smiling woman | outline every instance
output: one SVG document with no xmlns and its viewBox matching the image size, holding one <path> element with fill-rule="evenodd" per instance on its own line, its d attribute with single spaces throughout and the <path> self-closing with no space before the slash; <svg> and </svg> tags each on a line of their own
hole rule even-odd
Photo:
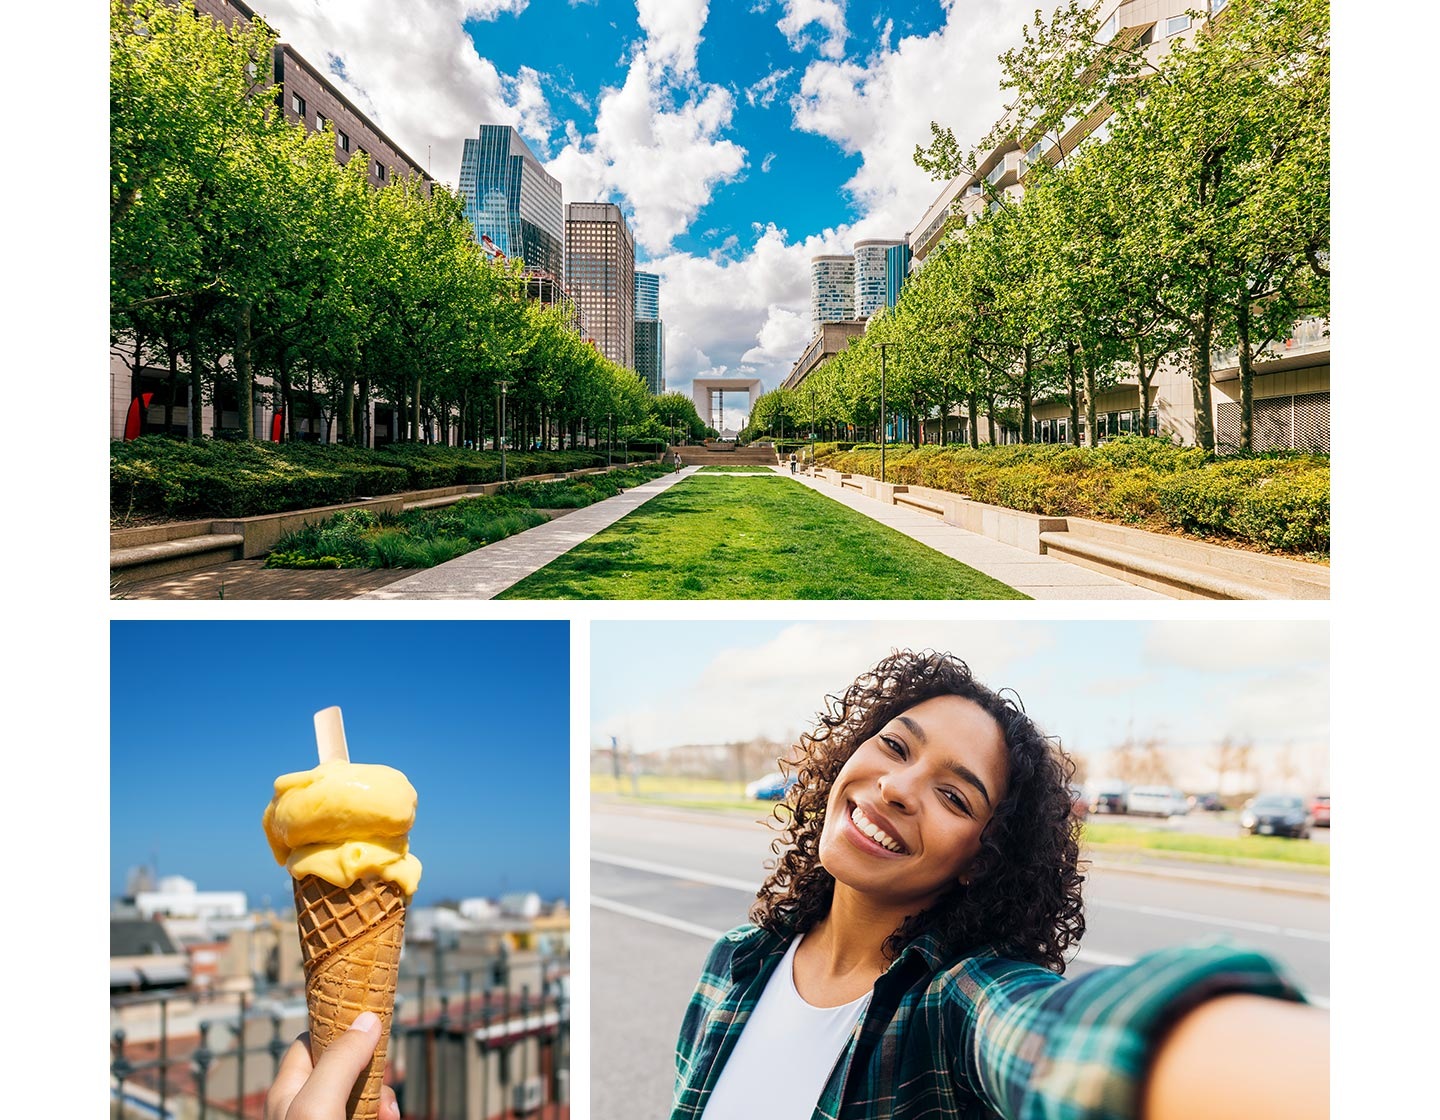
<svg viewBox="0 0 1440 1120">
<path fill-rule="evenodd" d="M 723 936 L 712 949 L 680 1030 L 673 1120 L 772 1117 L 918 1118 L 924 1116 L 1211 1117 L 1282 1113 L 1324 1112 L 1327 1015 L 1296 1005 L 1300 994 L 1269 959 L 1239 946 L 1218 944 L 1160 950 L 1127 966 L 1098 969 L 1077 980 L 1062 981 L 1068 951 L 1084 932 L 1078 836 L 1068 785 L 1075 769 L 1060 747 L 1042 734 L 1017 701 L 976 682 L 965 663 L 950 654 L 895 652 L 835 697 L 801 741 L 775 864 L 745 925 Z M 1213 1079 L 1204 1095 L 1192 1092 L 1202 1069 Z"/>
</svg>

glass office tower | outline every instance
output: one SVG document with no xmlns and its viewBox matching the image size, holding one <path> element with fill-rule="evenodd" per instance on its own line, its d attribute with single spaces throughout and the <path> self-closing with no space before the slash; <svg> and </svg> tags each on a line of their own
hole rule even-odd
<svg viewBox="0 0 1440 1120">
<path fill-rule="evenodd" d="M 560 182 L 547 172 L 513 127 L 498 125 L 480 125 L 478 136 L 464 140 L 459 185 L 467 220 L 471 222 L 478 242 L 504 254 L 507 259 L 521 259 L 529 272 L 546 274 L 558 280 L 564 276 L 565 224 Z"/>
</svg>

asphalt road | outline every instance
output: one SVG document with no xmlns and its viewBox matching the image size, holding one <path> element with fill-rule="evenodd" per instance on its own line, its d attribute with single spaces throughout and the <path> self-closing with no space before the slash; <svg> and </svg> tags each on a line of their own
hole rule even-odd
<svg viewBox="0 0 1440 1120">
<path fill-rule="evenodd" d="M 673 1087 L 673 1045 L 698 971 L 714 937 L 742 921 L 763 874 L 771 835 L 760 825 L 702 815 L 595 804 L 591 815 L 592 1116 L 597 1120 L 616 1120 L 667 1115 Z M 1314 1001 L 1329 1003 L 1329 905 L 1326 879 L 1187 864 L 1183 869 L 1146 862 L 1122 868 L 1101 861 L 1092 866 L 1086 889 L 1087 935 L 1068 973 L 1075 976 L 1100 965 L 1123 963 L 1160 946 L 1223 935 L 1256 946 L 1282 962 Z"/>
</svg>

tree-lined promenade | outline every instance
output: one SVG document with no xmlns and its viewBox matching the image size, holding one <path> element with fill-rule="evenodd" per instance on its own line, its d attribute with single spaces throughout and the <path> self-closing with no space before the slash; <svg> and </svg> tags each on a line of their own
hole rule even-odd
<svg viewBox="0 0 1440 1120">
<path fill-rule="evenodd" d="M 519 262 L 497 262 L 478 250 L 459 197 L 398 174 L 377 190 L 366 183 L 368 156 L 337 163 L 334 126 L 316 134 L 287 121 L 275 102 L 271 68 L 275 33 L 261 21 L 226 29 L 183 2 L 111 0 L 111 341 L 135 370 L 150 364 L 170 371 L 167 429 L 188 383 L 188 431 L 200 437 L 204 403 L 236 400 L 242 437 L 252 440 L 256 396 L 268 393 L 288 439 L 297 414 L 331 420 L 341 443 L 368 442 L 359 427 L 376 401 L 396 409 L 400 439 L 498 446 L 501 411 L 515 446 L 571 447 L 613 439 L 701 437 L 707 432 L 687 397 L 652 398 L 636 374 L 608 360 L 570 327 L 568 309 L 528 300 Z"/>
<path fill-rule="evenodd" d="M 904 416 L 917 445 L 926 419 L 965 406 L 970 445 L 979 447 L 981 416 L 991 443 L 1004 423 L 1030 442 L 1036 401 L 1067 400 L 1069 440 L 1098 442 L 1096 397 L 1125 376 L 1139 380 L 1134 407 L 1146 418 L 1153 407 L 1155 376 L 1165 363 L 1183 364 L 1192 380 L 1196 444 L 1214 451 L 1210 355 L 1219 347 L 1238 349 L 1242 450 L 1251 449 L 1254 363 L 1270 343 L 1286 338 L 1299 318 L 1329 314 L 1329 15 L 1326 0 L 1233 0 L 1152 66 L 1145 61 L 1146 44 L 1121 34 L 1105 39 L 1089 6 L 1072 1 L 1047 23 L 1039 19 L 1001 60 L 1010 111 L 979 149 L 964 153 L 949 129 L 933 124 L 933 143 L 914 157 L 939 180 L 974 173 L 995 146 L 1018 144 L 1025 153 L 1023 197 L 980 181 L 988 205 L 968 227 L 959 222 L 904 288 L 895 307 L 871 320 L 867 332 L 792 390 L 775 390 L 757 401 L 748 434 L 814 427 L 830 437 L 878 433 L 883 364 L 886 420 Z M 1104 117 L 1104 125 L 1078 144 L 1065 139 L 1077 122 Z"/>
</svg>

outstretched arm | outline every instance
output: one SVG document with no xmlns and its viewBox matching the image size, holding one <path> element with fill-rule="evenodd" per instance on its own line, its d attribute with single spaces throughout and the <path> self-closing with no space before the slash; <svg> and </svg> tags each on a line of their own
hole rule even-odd
<svg viewBox="0 0 1440 1120">
<path fill-rule="evenodd" d="M 1160 1042 L 1149 1070 L 1142 1098 L 1142 1120 L 1222 1120 L 1260 1116 L 1300 1116 L 1318 1119 L 1329 1115 L 1329 1015 L 1306 1005 L 1254 995 L 1234 994 L 1207 1000 L 1182 1017 Z"/>
</svg>

